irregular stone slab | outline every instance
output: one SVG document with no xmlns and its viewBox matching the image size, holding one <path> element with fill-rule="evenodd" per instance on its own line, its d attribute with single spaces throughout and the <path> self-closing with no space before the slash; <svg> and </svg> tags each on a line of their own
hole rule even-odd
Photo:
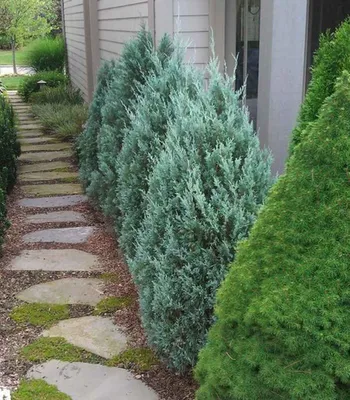
<svg viewBox="0 0 350 400">
<path fill-rule="evenodd" d="M 44 144 L 32 145 L 22 146 L 22 152 L 33 152 L 52 151 L 69 150 L 73 147 L 68 143 L 50 143 L 48 144 Z"/>
<path fill-rule="evenodd" d="M 38 131 L 22 131 L 21 133 L 16 136 L 19 138 L 34 138 L 38 137 L 43 136 L 43 133 Z"/>
<path fill-rule="evenodd" d="M 25 145 L 39 144 L 42 143 L 55 141 L 56 139 L 52 137 L 48 137 L 40 136 L 42 137 L 26 138 L 19 139 L 19 141 L 22 146 L 22 151 L 27 147 L 29 147 Z"/>
<path fill-rule="evenodd" d="M 20 123 L 19 127 L 20 132 L 22 130 L 36 130 L 44 128 L 41 125 L 37 123 Z"/>
<path fill-rule="evenodd" d="M 45 243 L 66 243 L 72 244 L 85 243 L 90 237 L 94 232 L 94 227 L 76 227 L 72 228 L 62 228 L 41 230 L 29 233 L 23 236 L 24 243 L 32 243 L 36 242 Z"/>
<path fill-rule="evenodd" d="M 57 386 L 58 390 L 68 395 L 74 400 L 158 400 L 159 398 L 155 392 L 141 381 L 134 378 L 130 372 L 122 368 L 108 367 L 96 364 L 78 363 L 70 363 L 52 360 L 43 364 L 32 367 L 27 374 L 27 379 L 43 379 L 49 384 Z"/>
<path fill-rule="evenodd" d="M 66 195 L 70 194 L 74 195 L 78 194 L 82 194 L 83 192 L 82 186 L 80 184 L 68 183 L 62 184 L 51 184 L 53 185 L 48 184 L 32 185 L 22 186 L 23 191 L 27 195 L 39 196 L 62 195 Z"/>
<path fill-rule="evenodd" d="M 68 158 L 72 156 L 72 152 L 70 151 L 59 151 L 55 152 L 50 152 L 28 153 L 23 153 L 19 158 L 20 161 L 29 162 L 48 161 L 61 159 L 66 158 Z"/>
<path fill-rule="evenodd" d="M 36 224 L 49 223 L 82 222 L 86 222 L 84 215 L 78 212 L 72 211 L 59 211 L 57 212 L 51 212 L 40 214 L 36 214 L 27 216 L 26 222 Z"/>
<path fill-rule="evenodd" d="M 50 271 L 91 271 L 99 269 L 99 264 L 97 256 L 85 252 L 80 250 L 68 249 L 59 250 L 55 249 L 56 250 L 28 250 L 22 251 L 20 255 L 13 259 L 8 269 L 18 271 L 22 270 L 29 271 L 35 271 L 39 270 Z"/>
<path fill-rule="evenodd" d="M 50 208 L 61 207 L 72 206 L 86 202 L 88 200 L 86 196 L 82 195 L 73 195 L 71 196 L 49 197 L 32 199 L 28 198 L 20 200 L 19 205 L 24 207 L 39 208 Z"/>
<path fill-rule="evenodd" d="M 104 283 L 102 280 L 89 278 L 67 278 L 45 283 L 32 286 L 16 295 L 17 299 L 30 303 L 65 304 L 84 304 L 94 306 L 105 297 L 103 293 Z"/>
<path fill-rule="evenodd" d="M 43 332 L 43 337 L 62 337 L 72 344 L 82 348 L 92 353 L 105 358 L 111 358 L 125 350 L 127 346 L 127 338 L 122 332 L 118 326 L 113 323 L 113 319 L 109 318 L 94 316 L 87 316 L 85 317 L 69 319 L 61 321 L 58 324 Z"/>
<path fill-rule="evenodd" d="M 71 164 L 67 162 L 61 161 L 52 161 L 54 162 L 42 163 L 28 164 L 24 164 L 20 165 L 19 170 L 19 174 L 24 174 L 38 172 L 52 171 L 62 169 L 69 169 L 71 168 Z"/>
<path fill-rule="evenodd" d="M 19 176 L 19 180 L 23 182 L 48 181 L 52 180 L 73 179 L 77 179 L 79 175 L 75 172 L 61 172 L 49 171 L 47 172 L 41 172 L 22 174 Z"/>
</svg>

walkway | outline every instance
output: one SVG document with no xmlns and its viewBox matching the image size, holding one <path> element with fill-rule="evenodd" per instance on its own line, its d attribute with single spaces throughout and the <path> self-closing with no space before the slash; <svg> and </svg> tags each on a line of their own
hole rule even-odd
<svg viewBox="0 0 350 400">
<path fill-rule="evenodd" d="M 31 75 L 35 73 L 35 72 L 31 67 L 23 66 L 17 66 L 17 75 Z M 14 73 L 13 66 L 9 65 L 0 65 L 0 76 L 9 75 L 13 75 Z"/>
<path fill-rule="evenodd" d="M 31 115 L 29 106 L 23 102 L 15 92 L 8 93 L 19 120 L 19 138 L 22 148 L 22 154 L 20 158 L 19 175 L 20 190 L 23 194 L 18 201 L 21 208 L 25 210 L 23 222 L 23 233 L 20 240 L 21 248 L 17 255 L 8 261 L 7 269 L 15 274 L 28 273 L 36 284 L 30 286 L 24 285 L 24 289 L 16 293 L 17 301 L 28 303 L 41 303 L 60 305 L 81 306 L 76 311 L 74 317 L 63 320 L 41 332 L 42 337 L 63 337 L 67 342 L 103 359 L 107 360 L 128 348 L 128 338 L 118 326 L 108 317 L 95 316 L 88 312 L 84 316 L 84 310 L 91 310 L 104 296 L 104 285 L 98 274 L 103 268 L 100 257 L 89 252 L 87 243 L 99 234 L 100 227 L 95 225 L 83 207 L 87 200 L 77 179 L 78 175 L 74 170 L 71 163 L 72 150 L 69 144 L 59 142 L 53 138 L 45 136 L 40 125 Z M 125 369 L 78 362 L 70 363 L 59 360 L 51 360 L 39 365 L 33 365 L 27 373 L 29 379 L 44 379 L 47 383 L 56 385 L 60 391 L 68 395 L 74 400 L 158 400 L 156 393 Z M 13 291 L 18 290 L 18 284 L 13 283 Z"/>
</svg>

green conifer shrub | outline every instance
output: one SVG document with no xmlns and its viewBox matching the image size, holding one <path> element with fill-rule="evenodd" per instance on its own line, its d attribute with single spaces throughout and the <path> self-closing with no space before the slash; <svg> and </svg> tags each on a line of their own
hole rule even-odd
<svg viewBox="0 0 350 400">
<path fill-rule="evenodd" d="M 350 75 L 346 72 L 337 83 L 335 93 L 325 101 L 318 119 L 307 127 L 303 140 L 296 148 L 288 163 L 286 172 L 273 187 L 248 239 L 239 245 L 236 259 L 219 291 L 216 308 L 217 321 L 210 331 L 207 345 L 200 355 L 196 376 L 201 385 L 197 395 L 198 400 L 226 399 L 235 400 L 277 400 L 281 399 L 302 400 L 333 400 L 348 399 L 350 391 L 350 310 L 349 306 L 350 290 L 349 252 L 350 246 L 350 188 L 349 179 L 350 139 Z"/>
<path fill-rule="evenodd" d="M 116 77 L 111 84 L 106 99 L 105 105 L 102 110 L 102 129 L 97 141 L 98 151 L 98 168 L 91 175 L 91 183 L 86 192 L 92 197 L 96 198 L 104 213 L 116 219 L 118 214 L 116 191 L 118 180 L 117 160 L 124 138 L 124 129 L 130 125 L 130 115 L 129 110 L 133 105 L 136 97 L 148 76 L 154 71 L 155 67 L 153 60 L 154 48 L 152 36 L 143 26 L 136 38 L 125 45 L 123 52 L 118 62 Z M 172 51 L 172 43 L 169 37 L 165 36 L 159 45 L 158 54 L 159 58 L 165 63 Z"/>
<path fill-rule="evenodd" d="M 97 85 L 89 111 L 88 121 L 83 132 L 79 137 L 77 143 L 77 148 L 78 152 L 80 169 L 79 171 L 81 180 L 86 187 L 90 185 L 92 173 L 97 170 L 98 166 L 97 161 L 97 139 L 100 133 L 102 122 L 102 109 L 105 104 L 106 99 L 109 88 L 112 81 L 115 77 L 116 69 L 116 62 L 113 60 L 104 62 L 99 71 L 97 79 Z"/>
<path fill-rule="evenodd" d="M 145 195 L 148 189 L 148 178 L 164 144 L 169 122 L 174 119 L 175 112 L 171 98 L 177 93 L 187 91 L 191 98 L 197 97 L 203 86 L 203 75 L 193 65 L 185 64 L 184 59 L 184 48 L 177 44 L 174 53 L 165 67 L 156 54 L 154 56 L 155 71 L 146 82 L 143 89 L 137 99 L 137 107 L 131 118 L 131 123 L 129 128 L 125 130 L 125 139 L 118 159 L 119 169 L 119 182 L 116 194 L 119 198 L 119 206 L 122 219 L 119 237 L 121 246 L 128 258 L 134 257 L 136 234 L 143 220 L 146 207 Z"/>
<path fill-rule="evenodd" d="M 199 351 L 205 343 L 207 331 L 213 320 L 213 307 L 216 290 L 225 276 L 228 263 L 233 260 L 237 241 L 246 236 L 264 199 L 271 182 L 269 153 L 261 149 L 246 109 L 242 107 L 240 93 L 233 90 L 233 81 L 220 75 L 216 65 L 211 66 L 211 77 L 208 91 L 203 90 L 195 100 L 184 90 L 173 96 L 176 119 L 170 123 L 164 147 L 149 179 L 148 204 L 144 221 L 138 235 L 136 254 L 130 265 L 139 289 L 143 323 L 150 343 L 168 364 L 181 372 L 194 365 Z"/>
<path fill-rule="evenodd" d="M 293 151 L 294 147 L 301 141 L 302 133 L 309 123 L 317 119 L 321 107 L 325 99 L 334 93 L 336 81 L 341 74 L 343 70 L 350 70 L 350 17 L 340 25 L 338 29 L 332 33 L 328 32 L 321 36 L 319 49 L 317 51 L 314 58 L 314 64 L 312 70 L 312 78 L 308 88 L 306 96 L 301 108 L 297 125 L 293 132 L 292 136 L 291 151 Z"/>
</svg>

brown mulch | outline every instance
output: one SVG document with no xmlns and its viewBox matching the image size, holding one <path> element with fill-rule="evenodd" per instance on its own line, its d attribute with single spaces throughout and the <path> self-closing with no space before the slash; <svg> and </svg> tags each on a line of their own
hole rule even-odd
<svg viewBox="0 0 350 400">
<path fill-rule="evenodd" d="M 19 357 L 19 352 L 22 347 L 34 341 L 40 334 L 42 329 L 30 326 L 20 327 L 9 318 L 9 314 L 14 307 L 22 302 L 14 297 L 19 291 L 36 284 L 66 277 L 92 277 L 99 276 L 99 272 L 56 272 L 34 271 L 9 271 L 5 269 L 12 258 L 18 255 L 24 249 L 63 249 L 72 248 L 82 250 L 98 256 L 102 267 L 101 272 L 115 273 L 118 277 L 117 282 L 106 284 L 105 290 L 108 295 L 115 296 L 128 296 L 134 299 L 131 306 L 115 313 L 115 321 L 129 336 L 131 346 L 147 346 L 147 341 L 141 323 L 138 301 L 137 292 L 110 225 L 105 219 L 102 214 L 87 203 L 71 207 L 36 209 L 23 208 L 18 205 L 18 200 L 24 197 L 18 183 L 8 198 L 8 215 L 11 225 L 7 233 L 2 256 L 0 260 L 0 386 L 15 388 L 32 364 Z M 180 376 L 169 370 L 163 363 L 146 373 L 136 374 L 137 378 L 143 380 L 157 392 L 161 400 L 193 400 L 196 386 L 191 376 Z M 98 229 L 88 242 L 83 244 L 24 243 L 21 236 L 34 230 L 85 225 L 94 226 Z M 86 216 L 87 223 L 64 223 L 26 224 L 25 219 L 28 214 L 67 210 L 82 212 Z M 90 310 L 78 307 L 73 310 L 76 316 L 86 315 Z"/>
</svg>

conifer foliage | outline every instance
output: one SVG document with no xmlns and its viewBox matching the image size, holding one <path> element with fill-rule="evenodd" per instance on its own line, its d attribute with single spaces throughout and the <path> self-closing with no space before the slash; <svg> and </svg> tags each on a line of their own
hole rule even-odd
<svg viewBox="0 0 350 400">
<path fill-rule="evenodd" d="M 182 92 L 187 92 L 190 98 L 196 98 L 202 89 L 203 82 L 202 75 L 193 65 L 185 64 L 184 59 L 184 48 L 176 44 L 176 49 L 169 61 L 165 64 L 159 59 L 158 55 L 154 53 L 154 62 L 155 68 L 154 72 L 149 78 L 137 99 L 137 106 L 134 113 L 131 117 L 131 127 L 125 131 L 125 137 L 119 157 L 119 183 L 117 192 L 120 197 L 120 207 L 122 218 L 120 233 L 120 243 L 128 258 L 132 258 L 134 254 L 136 232 L 140 228 L 144 215 L 146 204 L 145 195 L 148 189 L 148 177 L 163 147 L 169 123 L 174 119 L 175 112 L 171 98 Z"/>
<path fill-rule="evenodd" d="M 115 77 L 110 86 L 102 112 L 102 119 L 101 132 L 97 139 L 98 155 L 98 167 L 91 175 L 91 184 L 87 190 L 88 194 L 97 199 L 105 214 L 117 219 L 119 214 L 118 201 L 116 194 L 118 179 L 118 158 L 122 145 L 126 128 L 130 125 L 130 115 L 129 110 L 132 106 L 146 79 L 155 70 L 154 59 L 154 47 L 151 34 L 143 27 L 135 39 L 126 44 L 117 65 Z M 165 62 L 172 51 L 172 44 L 170 38 L 166 35 L 160 43 L 158 51 L 159 58 Z"/>
<path fill-rule="evenodd" d="M 349 255 L 350 245 L 350 195 L 349 172 L 350 148 L 350 75 L 345 71 L 335 86 L 335 93 L 326 100 L 315 122 L 308 125 L 300 145 L 296 147 L 287 167 L 286 173 L 275 185 L 247 241 L 240 244 L 237 257 L 219 293 L 216 308 L 217 321 L 211 330 L 207 346 L 201 353 L 196 373 L 201 386 L 197 396 L 198 400 L 226 399 L 235 400 L 274 400 L 281 399 L 304 400 L 337 400 L 349 398 L 350 388 L 350 331 L 350 311 L 349 307 L 350 289 Z"/>
<path fill-rule="evenodd" d="M 180 90 L 172 97 L 175 120 L 170 121 L 164 147 L 149 179 L 149 190 L 146 197 L 148 204 L 144 222 L 139 233 L 135 258 L 129 264 L 139 287 L 143 322 L 150 342 L 170 365 L 180 371 L 184 371 L 195 363 L 199 351 L 205 342 L 207 331 L 213 319 L 212 311 L 216 290 L 225 276 L 228 263 L 233 260 L 236 242 L 247 235 L 271 183 L 269 154 L 260 148 L 246 109 L 242 107 L 240 93 L 232 90 L 233 80 L 222 77 L 215 63 L 211 66 L 211 79 L 209 91 L 201 90 L 195 98 L 186 90 Z"/>
<path fill-rule="evenodd" d="M 293 132 L 291 147 L 291 151 L 302 139 L 302 133 L 309 123 L 317 119 L 321 106 L 327 97 L 334 93 L 336 80 L 344 70 L 350 70 L 350 17 L 333 33 L 328 32 L 321 36 L 319 48 L 315 55 L 312 71 L 312 79 L 309 85 L 306 97 L 301 108 L 297 125 Z"/>
<path fill-rule="evenodd" d="M 102 115 L 101 110 L 105 104 L 107 95 L 111 82 L 116 76 L 116 64 L 114 60 L 104 62 L 99 71 L 97 81 L 97 85 L 89 111 L 89 116 L 85 130 L 78 139 L 78 149 L 80 168 L 80 176 L 82 181 L 86 187 L 90 186 L 92 173 L 98 169 L 98 155 L 97 140 L 100 133 L 102 122 Z"/>
</svg>

